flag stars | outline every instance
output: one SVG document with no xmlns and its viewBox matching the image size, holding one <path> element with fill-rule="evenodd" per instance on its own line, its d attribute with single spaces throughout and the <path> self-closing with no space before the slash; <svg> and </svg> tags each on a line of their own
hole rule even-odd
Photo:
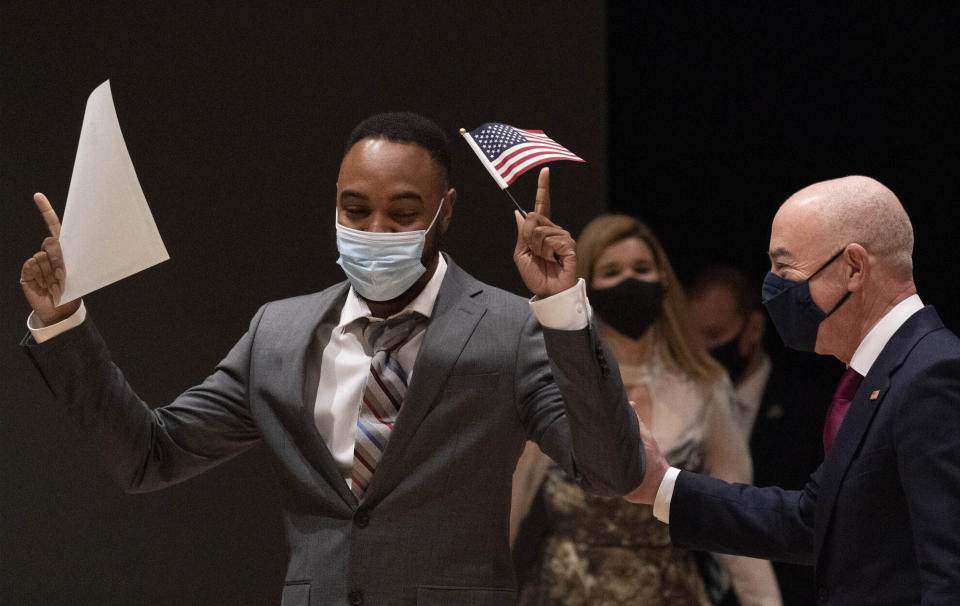
<svg viewBox="0 0 960 606">
<path fill-rule="evenodd" d="M 499 156 L 507 149 L 516 145 L 527 142 L 528 140 L 511 127 L 502 124 L 492 123 L 488 123 L 473 131 L 471 134 L 484 154 L 491 160 L 495 159 Z"/>
</svg>

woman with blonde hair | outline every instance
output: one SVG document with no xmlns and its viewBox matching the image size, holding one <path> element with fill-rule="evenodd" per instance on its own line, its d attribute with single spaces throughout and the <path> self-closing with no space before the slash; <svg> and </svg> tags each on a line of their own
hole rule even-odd
<svg viewBox="0 0 960 606">
<path fill-rule="evenodd" d="M 603 215 L 590 222 L 577 240 L 577 269 L 587 286 L 594 322 L 617 361 L 627 394 L 640 418 L 648 425 L 672 466 L 711 474 L 726 481 L 750 482 L 752 473 L 746 443 L 731 417 L 732 387 L 723 369 L 688 336 L 684 294 L 662 246 L 649 228 L 637 219 L 623 215 Z M 533 565 L 521 577 L 521 605 L 709 605 L 719 602 L 731 581 L 741 606 L 780 605 L 780 597 L 769 561 L 694 553 L 671 546 L 668 527 L 653 519 L 651 507 L 589 495 L 530 442 L 516 469 L 511 517 L 511 541 L 515 538 L 521 522 L 534 504 L 545 520 L 540 533 L 524 532 L 538 538 Z M 530 551 L 528 544 L 516 548 Z"/>
</svg>

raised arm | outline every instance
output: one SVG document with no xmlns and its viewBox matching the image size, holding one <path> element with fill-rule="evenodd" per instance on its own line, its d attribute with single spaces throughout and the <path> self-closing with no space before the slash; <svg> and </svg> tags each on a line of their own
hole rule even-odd
<svg viewBox="0 0 960 606">
<path fill-rule="evenodd" d="M 519 388 L 518 405 L 529 436 L 588 491 L 609 496 L 619 496 L 635 488 L 642 480 L 644 468 L 643 447 L 634 414 L 626 398 L 615 361 L 590 324 L 584 284 L 576 276 L 575 242 L 568 232 L 550 221 L 549 171 L 543 168 L 539 177 L 535 210 L 524 217 L 516 213 L 518 236 L 513 257 L 525 283 L 538 299 L 533 305 L 537 317 L 528 324 L 528 334 L 521 340 L 517 373 Z M 544 363 L 542 346 L 546 348 L 549 366 Z"/>
<path fill-rule="evenodd" d="M 187 391 L 168 406 L 154 410 L 139 398 L 111 358 L 105 343 L 91 320 L 81 313 L 79 300 L 57 306 L 56 301 L 62 291 L 66 270 L 59 241 L 60 222 L 46 197 L 38 193 L 33 197 L 51 234 L 43 242 L 41 250 L 25 261 L 21 269 L 20 282 L 35 319 L 31 319 L 31 332 L 21 343 L 66 415 L 102 453 L 104 462 L 125 490 L 140 491 L 156 489 L 186 479 L 243 451 L 260 438 L 247 406 L 247 377 L 249 366 L 249 352 L 259 316 L 252 322 L 250 331 L 202 384 Z M 57 334 L 40 337 L 35 320 L 52 329 Z"/>
<path fill-rule="evenodd" d="M 59 306 L 55 305 L 62 292 L 66 271 L 59 240 L 61 226 L 58 216 L 43 193 L 35 193 L 34 201 L 44 220 L 50 235 L 43 240 L 39 251 L 26 260 L 21 267 L 20 282 L 26 299 L 39 320 L 45 325 L 49 326 L 74 314 L 80 308 L 80 300 L 71 301 Z"/>
</svg>

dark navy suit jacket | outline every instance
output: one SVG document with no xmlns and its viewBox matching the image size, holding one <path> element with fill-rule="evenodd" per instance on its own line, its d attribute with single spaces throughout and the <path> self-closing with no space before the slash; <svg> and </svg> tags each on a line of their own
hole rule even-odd
<svg viewBox="0 0 960 606">
<path fill-rule="evenodd" d="M 670 512 L 671 537 L 676 544 L 686 547 L 815 565 L 818 603 L 843 605 L 960 604 L 960 339 L 945 327 L 931 306 L 914 314 L 891 338 L 862 382 L 829 455 L 802 490 L 792 491 L 724 483 L 715 479 L 685 472 L 678 476 Z"/>
</svg>

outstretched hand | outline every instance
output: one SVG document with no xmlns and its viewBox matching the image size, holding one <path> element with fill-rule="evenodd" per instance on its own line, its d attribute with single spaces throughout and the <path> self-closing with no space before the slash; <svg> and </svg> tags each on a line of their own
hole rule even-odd
<svg viewBox="0 0 960 606">
<path fill-rule="evenodd" d="M 35 193 L 34 201 L 46 224 L 50 235 L 42 241 L 41 250 L 25 261 L 21 269 L 20 280 L 25 297 L 38 318 L 47 326 L 60 321 L 76 312 L 80 305 L 80 299 L 59 306 L 55 305 L 62 292 L 66 271 L 59 241 L 60 229 L 60 221 L 47 198 L 41 193 Z"/>
<path fill-rule="evenodd" d="M 576 270 L 575 241 L 567 231 L 553 223 L 550 218 L 549 168 L 544 168 L 540 171 L 534 210 L 523 217 L 518 210 L 514 212 L 517 224 L 518 237 L 514 253 L 514 261 L 527 288 L 538 297 L 543 298 L 556 294 L 573 286 L 577 281 Z"/>
</svg>

